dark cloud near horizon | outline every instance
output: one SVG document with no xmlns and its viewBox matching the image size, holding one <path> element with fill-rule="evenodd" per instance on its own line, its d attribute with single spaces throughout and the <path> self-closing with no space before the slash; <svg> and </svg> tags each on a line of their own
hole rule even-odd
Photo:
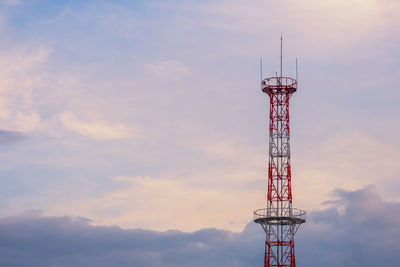
<svg viewBox="0 0 400 267">
<path fill-rule="evenodd" d="M 357 191 L 347 191 L 339 189 L 335 190 L 334 194 L 338 199 L 326 202 L 327 207 L 322 210 L 312 212 L 311 222 L 297 235 L 297 255 L 299 266 L 344 266 L 351 267 L 362 266 L 366 267 L 373 266 L 397 266 L 400 259 L 400 217 L 400 202 L 385 202 L 378 194 L 375 186 L 371 185 Z"/>
<path fill-rule="evenodd" d="M 88 219 L 68 216 L 60 217 L 44 217 L 34 211 L 17 216 L 0 219 L 0 266 L 211 266 L 261 266 L 263 259 L 263 246 L 264 234 L 258 225 L 250 222 L 243 232 L 235 234 L 228 231 L 213 229 L 204 229 L 191 233 L 176 231 L 159 232 L 139 229 L 127 230 L 117 227 L 93 226 Z M 299 230 L 296 240 L 296 256 L 297 266 L 326 266 L 396 266 L 400 259 L 400 203 L 389 203 L 382 200 L 372 185 L 356 191 L 335 190 L 336 200 L 328 202 L 324 209 L 312 212 L 309 221 Z"/>
<path fill-rule="evenodd" d="M 243 232 L 239 234 L 234 234 L 228 231 L 213 229 L 205 229 L 190 233 L 186 233 L 174 230 L 162 232 L 138 229 L 130 230 L 125 230 L 115 226 L 109 227 L 89 225 L 91 220 L 67 216 L 61 217 L 46 217 L 38 216 L 35 211 L 28 214 L 6 218 L 0 220 L 0 266 L 255 266 L 262 258 L 263 249 L 261 245 L 264 237 L 256 225 L 251 225 Z"/>
<path fill-rule="evenodd" d="M 15 131 L 0 130 L 0 145 L 7 145 L 15 143 L 23 140 L 27 138 L 27 137 L 25 134 Z"/>
</svg>

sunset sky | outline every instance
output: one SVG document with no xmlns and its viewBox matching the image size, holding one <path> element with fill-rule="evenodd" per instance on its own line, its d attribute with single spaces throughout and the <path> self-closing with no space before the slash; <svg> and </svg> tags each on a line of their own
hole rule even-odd
<svg viewBox="0 0 400 267">
<path fill-rule="evenodd" d="M 315 266 L 304 258 L 318 248 L 318 235 L 344 237 L 335 245 L 341 250 L 354 229 L 342 227 L 348 221 L 356 225 L 365 219 L 363 226 L 374 231 L 379 227 L 391 230 L 387 237 L 381 233 L 379 247 L 360 249 L 362 256 L 370 250 L 393 251 L 393 261 L 388 261 L 386 267 L 399 260 L 400 246 L 391 244 L 390 237 L 400 239 L 400 155 L 400 17 L 400 2 L 395 0 L 283 0 L 136 1 L 120 0 L 0 0 L 0 237 L 10 229 L 30 231 L 24 226 L 42 221 L 54 225 L 73 225 L 71 229 L 101 231 L 115 225 L 115 236 L 124 236 L 127 230 L 135 240 L 138 228 L 155 236 L 186 235 L 190 240 L 202 232 L 221 240 L 211 244 L 236 242 L 246 248 L 249 239 L 259 256 L 263 251 L 263 232 L 251 223 L 253 210 L 265 207 L 268 136 L 268 96 L 260 91 L 259 59 L 263 57 L 265 78 L 279 70 L 279 38 L 283 34 L 283 73 L 294 78 L 296 56 L 299 62 L 299 88 L 291 100 L 291 152 L 294 207 L 307 210 L 309 221 L 299 230 L 296 256 L 304 266 Z M 262 256 L 250 261 L 245 256 L 230 266 L 262 266 Z M 343 265 L 319 261 L 317 266 L 370 266 L 350 257 Z M 153 265 L 140 261 L 146 257 L 135 250 L 138 266 L 170 266 L 163 260 Z M 56 258 L 37 266 L 69 266 Z M 370 218 L 378 215 L 392 224 L 384 227 Z M 0 263 L 15 255 L 0 249 Z M 335 232 L 335 223 L 342 226 L 340 233 Z M 243 252 L 239 246 L 228 253 Z"/>
</svg>

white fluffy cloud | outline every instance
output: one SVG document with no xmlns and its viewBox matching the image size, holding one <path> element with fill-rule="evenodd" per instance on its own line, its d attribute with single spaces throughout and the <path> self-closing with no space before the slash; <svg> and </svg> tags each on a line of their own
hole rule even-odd
<svg viewBox="0 0 400 267">
<path fill-rule="evenodd" d="M 130 129 L 124 125 L 120 123 L 110 123 L 98 120 L 94 121 L 85 121 L 78 119 L 71 113 L 66 112 L 61 115 L 61 121 L 64 127 L 69 130 L 73 131 L 83 136 L 99 140 L 105 140 L 118 139 L 130 137 L 133 135 Z"/>
</svg>

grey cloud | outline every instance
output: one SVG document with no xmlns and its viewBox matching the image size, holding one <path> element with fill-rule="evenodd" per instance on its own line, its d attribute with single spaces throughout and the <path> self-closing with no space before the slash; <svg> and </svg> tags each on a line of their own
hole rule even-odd
<svg viewBox="0 0 400 267">
<path fill-rule="evenodd" d="M 213 229 L 204 229 L 191 233 L 186 233 L 174 230 L 161 232 L 139 229 L 129 230 L 117 227 L 93 226 L 90 220 L 83 218 L 66 216 L 62 217 L 42 217 L 36 210 L 17 216 L 0 219 L 0 266 L 212 266 L 261 266 L 263 261 L 263 245 L 264 235 L 260 227 L 250 222 L 243 232 L 234 234 L 228 231 Z M 327 266 L 396 266 L 400 259 L 400 246 L 397 242 L 400 238 L 400 203 L 391 203 L 383 201 L 378 194 L 374 186 L 370 186 L 356 191 L 335 190 L 336 201 L 326 202 L 330 205 L 321 210 L 312 212 L 309 221 L 299 230 L 296 240 L 296 256 L 297 266 Z"/>
<path fill-rule="evenodd" d="M 0 130 L 0 145 L 5 145 L 10 144 L 24 140 L 26 137 L 27 136 L 19 132 L 13 131 Z"/>
<path fill-rule="evenodd" d="M 345 266 L 349 267 L 356 266 L 397 266 L 400 259 L 400 245 L 398 241 L 400 238 L 400 203 L 396 202 L 391 203 L 383 201 L 377 192 L 375 186 L 370 185 L 362 189 L 354 191 L 335 190 L 334 194 L 338 200 L 330 202 L 329 206 L 322 210 L 312 212 L 310 222 L 299 232 L 297 240 L 297 252 L 299 266 Z"/>
<path fill-rule="evenodd" d="M 130 230 L 125 230 L 118 227 L 103 227 L 90 225 L 90 220 L 68 216 L 60 217 L 53 217 L 29 216 L 25 214 L 20 216 L 5 218 L 0 221 L 0 266 L 253 266 L 262 260 L 262 235 L 253 236 L 253 232 L 257 232 L 256 225 L 250 225 L 243 233 L 233 234 L 227 231 L 212 229 L 205 229 L 190 233 L 185 233 L 178 231 L 158 232 L 140 229 Z M 257 238 L 261 242 L 253 242 Z"/>
</svg>

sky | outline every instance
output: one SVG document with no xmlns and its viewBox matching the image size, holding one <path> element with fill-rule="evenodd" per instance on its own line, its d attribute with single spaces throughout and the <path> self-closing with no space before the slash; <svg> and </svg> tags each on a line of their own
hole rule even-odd
<svg viewBox="0 0 400 267">
<path fill-rule="evenodd" d="M 299 88 L 291 99 L 291 149 L 293 206 L 308 211 L 307 223 L 301 227 L 296 236 L 296 259 L 299 266 L 366 266 L 385 261 L 388 267 L 399 261 L 400 249 L 395 240 L 400 238 L 398 213 L 400 198 L 399 116 L 400 112 L 398 82 L 400 75 L 400 3 L 395 0 L 283 0 L 144 1 L 110 0 L 65 1 L 35 0 L 0 0 L 0 159 L 0 250 L 0 264 L 8 266 L 84 266 L 88 262 L 94 266 L 109 266 L 118 259 L 118 267 L 134 262 L 140 266 L 198 266 L 207 259 L 209 266 L 258 266 L 262 260 L 264 233 L 252 222 L 252 211 L 265 206 L 268 138 L 268 96 L 260 91 L 259 59 L 263 58 L 263 77 L 273 76 L 279 69 L 280 34 L 283 34 L 283 68 L 285 76 L 295 76 L 295 59 L 299 61 Z M 45 244 L 29 250 L 39 240 L 46 240 Z M 100 260 L 93 256 L 106 251 Z M 152 243 L 169 244 L 159 248 Z"/>
</svg>

